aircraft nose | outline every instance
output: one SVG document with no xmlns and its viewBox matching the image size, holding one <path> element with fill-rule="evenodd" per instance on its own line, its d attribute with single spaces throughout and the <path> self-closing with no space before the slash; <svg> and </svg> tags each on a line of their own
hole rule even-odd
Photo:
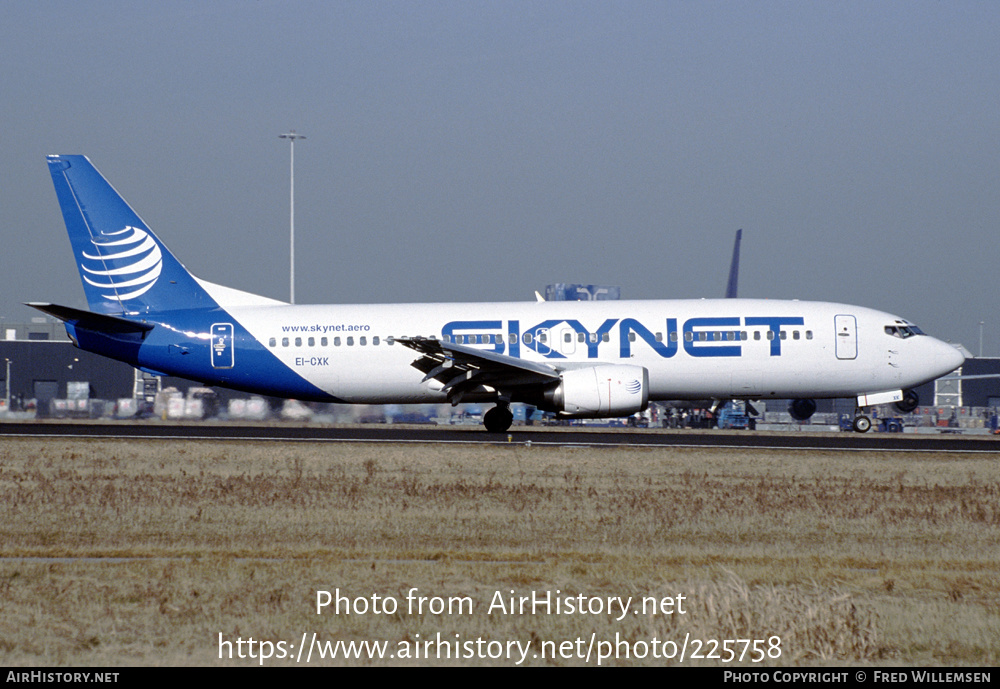
<svg viewBox="0 0 1000 689">
<path fill-rule="evenodd" d="M 936 368 L 940 371 L 939 375 L 942 376 L 953 371 L 963 365 L 965 361 L 965 357 L 957 347 L 945 342 L 937 341 L 937 345 L 934 358 Z"/>
</svg>

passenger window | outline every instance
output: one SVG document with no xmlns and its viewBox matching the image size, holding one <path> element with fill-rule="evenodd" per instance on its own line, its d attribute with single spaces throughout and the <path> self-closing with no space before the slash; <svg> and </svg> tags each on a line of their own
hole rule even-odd
<svg viewBox="0 0 1000 689">
<path fill-rule="evenodd" d="M 347 346 L 353 346 L 354 342 L 354 340 L 353 336 L 349 336 L 346 338 L 346 342 Z"/>
<path fill-rule="evenodd" d="M 585 333 L 578 333 L 577 336 L 577 341 L 580 343 L 585 343 L 586 338 Z"/>
<path fill-rule="evenodd" d="M 277 343 L 276 338 L 273 337 L 269 339 L 269 347 L 275 347 Z"/>
<path fill-rule="evenodd" d="M 393 345 L 395 341 L 395 340 L 394 336 L 388 336 L 386 340 L 387 344 L 389 345 Z"/>
<path fill-rule="evenodd" d="M 813 338 L 813 333 L 810 329 L 810 331 L 806 331 L 806 339 L 808 340 L 812 340 Z"/>
<path fill-rule="evenodd" d="M 517 344 L 518 338 L 517 334 L 513 333 L 509 333 L 509 339 L 511 344 Z"/>
<path fill-rule="evenodd" d="M 523 336 L 523 342 L 526 344 L 531 344 L 533 339 L 531 333 L 525 333 Z"/>
<path fill-rule="evenodd" d="M 793 331 L 793 339 L 795 340 L 799 340 L 800 338 L 800 332 L 798 331 Z"/>
<path fill-rule="evenodd" d="M 288 347 L 289 345 L 289 338 L 285 337 L 283 338 L 282 339 L 282 346 L 284 347 Z"/>
<path fill-rule="evenodd" d="M 334 346 L 338 346 L 337 347 L 341 346 L 341 338 L 338 336 L 334 338 Z"/>
<path fill-rule="evenodd" d="M 630 332 L 628 336 L 629 342 L 635 342 L 636 340 L 636 335 L 634 332 Z"/>
<path fill-rule="evenodd" d="M 374 336 L 372 339 L 372 342 L 373 346 L 378 346 L 379 344 L 379 338 L 378 336 Z"/>
<path fill-rule="evenodd" d="M 311 347 L 315 346 L 315 338 L 311 337 L 309 337 L 307 341 L 307 346 Z"/>
<path fill-rule="evenodd" d="M 321 348 L 322 347 L 327 347 L 328 345 L 328 338 L 326 337 L 322 337 L 320 341 Z"/>
<path fill-rule="evenodd" d="M 360 336 L 359 339 L 359 345 L 362 346 L 366 346 L 367 342 L 367 338 L 364 336 Z"/>
</svg>

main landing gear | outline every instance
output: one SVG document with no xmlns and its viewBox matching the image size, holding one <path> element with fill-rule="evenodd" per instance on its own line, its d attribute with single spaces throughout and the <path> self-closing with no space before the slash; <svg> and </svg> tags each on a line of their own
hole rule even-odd
<svg viewBox="0 0 1000 689">
<path fill-rule="evenodd" d="M 488 432 L 495 433 L 501 433 L 506 431 L 511 427 L 513 420 L 513 416 L 508 402 L 500 401 L 497 406 L 486 412 L 483 418 L 483 422 Z"/>
</svg>

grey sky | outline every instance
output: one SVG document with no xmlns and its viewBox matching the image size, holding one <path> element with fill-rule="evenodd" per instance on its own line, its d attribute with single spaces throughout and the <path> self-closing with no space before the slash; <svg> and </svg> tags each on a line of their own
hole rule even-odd
<svg viewBox="0 0 1000 689">
<path fill-rule="evenodd" d="M 288 146 L 277 134 L 294 128 L 309 138 L 296 145 L 297 302 L 523 301 L 552 281 L 621 284 L 623 298 L 721 297 L 735 229 L 745 229 L 740 296 L 841 301 L 884 309 L 913 320 L 931 334 L 978 349 L 979 321 L 986 321 L 984 354 L 1000 355 L 995 271 L 1000 245 L 1000 4 L 993 2 L 152 2 L 0 2 L 0 237 L 0 316 L 15 322 L 37 314 L 20 303 L 35 300 L 86 306 L 43 156 L 50 153 L 86 153 L 182 261 L 201 278 L 281 299 L 288 298 Z"/>
</svg>

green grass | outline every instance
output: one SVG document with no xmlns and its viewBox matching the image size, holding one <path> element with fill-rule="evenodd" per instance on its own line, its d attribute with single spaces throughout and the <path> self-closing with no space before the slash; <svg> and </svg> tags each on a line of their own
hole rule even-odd
<svg viewBox="0 0 1000 689">
<path fill-rule="evenodd" d="M 383 640 L 413 648 L 439 633 L 445 639 L 521 640 L 537 653 L 545 644 L 586 637 L 642 643 L 678 639 L 781 638 L 781 656 L 764 665 L 840 664 L 996 665 L 1000 657 L 1000 466 L 992 457 L 919 454 L 495 446 L 169 441 L 12 440 L 0 447 L 0 557 L 0 583 L 0 661 L 9 665 L 246 664 L 254 661 L 218 659 L 218 637 L 297 642 L 307 632 L 328 640 Z M 687 596 L 685 615 L 507 615 L 485 613 L 495 594 L 536 592 L 586 596 Z M 315 591 L 338 589 L 352 597 L 391 596 L 401 601 L 412 587 L 427 596 L 471 597 L 476 607 L 470 615 L 316 615 Z M 504 659 L 350 661 L 362 664 L 515 664 Z M 610 660 L 606 664 L 678 664 L 648 657 Z M 528 664 L 584 664 L 580 658 L 530 658 Z M 722 664 L 720 660 L 686 660 L 683 664 Z"/>
</svg>

